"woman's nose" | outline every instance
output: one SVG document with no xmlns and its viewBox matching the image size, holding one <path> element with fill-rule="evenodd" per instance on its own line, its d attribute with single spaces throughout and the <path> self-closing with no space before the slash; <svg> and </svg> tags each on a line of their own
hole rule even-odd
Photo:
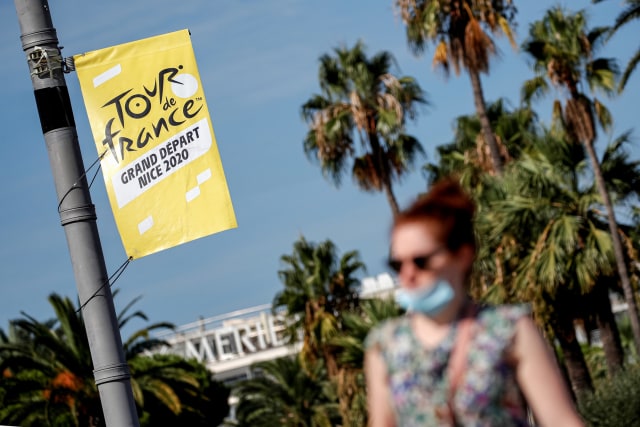
<svg viewBox="0 0 640 427">
<path fill-rule="evenodd" d="M 416 284 L 417 280 L 418 272 L 416 268 L 412 263 L 408 262 L 404 262 L 401 267 L 399 274 L 400 276 L 400 280 L 407 285 L 411 285 Z"/>
</svg>

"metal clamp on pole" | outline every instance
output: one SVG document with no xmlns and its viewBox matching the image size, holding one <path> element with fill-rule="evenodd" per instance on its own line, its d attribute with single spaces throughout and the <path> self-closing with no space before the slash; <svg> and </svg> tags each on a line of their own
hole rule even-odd
<svg viewBox="0 0 640 427">
<path fill-rule="evenodd" d="M 62 226 L 75 222 L 79 221 L 96 220 L 97 218 L 95 211 L 95 206 L 92 204 L 82 206 L 78 206 L 73 208 L 60 210 L 60 221 Z"/>
<path fill-rule="evenodd" d="M 130 372 L 129 368 L 127 364 L 117 364 L 115 365 L 107 366 L 93 371 L 96 384 L 98 386 L 109 382 L 118 381 L 130 378 Z"/>
</svg>

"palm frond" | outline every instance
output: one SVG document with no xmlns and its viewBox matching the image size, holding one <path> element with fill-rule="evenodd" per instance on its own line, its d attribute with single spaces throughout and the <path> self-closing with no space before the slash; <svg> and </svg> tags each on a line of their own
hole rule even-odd
<svg viewBox="0 0 640 427">
<path fill-rule="evenodd" d="M 627 82 L 631 75 L 635 70 L 640 62 L 640 47 L 638 49 L 629 61 L 620 79 L 618 88 L 618 92 L 622 92 L 626 86 Z"/>
<path fill-rule="evenodd" d="M 538 100 L 544 97 L 549 91 L 549 86 L 544 76 L 538 76 L 525 81 L 522 87 L 521 92 L 521 100 L 526 103 Z"/>
<path fill-rule="evenodd" d="M 598 100 L 599 99 L 594 98 L 593 103 L 595 115 L 599 123 L 603 130 L 608 131 L 612 128 L 613 122 L 613 117 L 610 112 L 608 108 Z"/>
</svg>

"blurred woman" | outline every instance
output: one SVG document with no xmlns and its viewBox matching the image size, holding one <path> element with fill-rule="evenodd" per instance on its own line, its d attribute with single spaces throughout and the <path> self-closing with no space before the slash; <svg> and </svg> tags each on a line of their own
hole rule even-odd
<svg viewBox="0 0 640 427">
<path fill-rule="evenodd" d="M 370 332 L 366 342 L 365 368 L 370 427 L 439 426 L 528 426 L 527 406 L 531 408 L 538 425 L 570 427 L 584 425 L 575 409 L 567 388 L 550 350 L 532 320 L 528 308 L 522 305 L 478 306 L 468 298 L 467 288 L 476 249 L 473 224 L 474 204 L 455 180 L 446 180 L 434 185 L 429 192 L 395 218 L 392 226 L 389 265 L 396 273 L 400 288 L 396 292 L 396 302 L 406 310 L 406 315 L 385 322 Z"/>
</svg>

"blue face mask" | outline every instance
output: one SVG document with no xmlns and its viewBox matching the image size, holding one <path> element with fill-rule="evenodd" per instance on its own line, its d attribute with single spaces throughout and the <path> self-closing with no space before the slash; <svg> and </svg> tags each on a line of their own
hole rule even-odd
<svg viewBox="0 0 640 427">
<path fill-rule="evenodd" d="M 426 289 L 412 290 L 398 289 L 395 294 L 395 299 L 399 306 L 409 312 L 414 312 L 424 314 L 428 316 L 436 315 L 444 309 L 453 299 L 455 294 L 451 285 L 445 280 L 439 279 L 430 287 Z"/>
</svg>

